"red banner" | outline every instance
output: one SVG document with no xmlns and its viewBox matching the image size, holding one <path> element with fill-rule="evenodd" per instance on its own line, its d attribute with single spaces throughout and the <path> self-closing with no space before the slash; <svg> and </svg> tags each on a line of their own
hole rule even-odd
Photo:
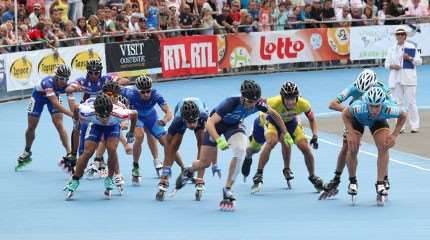
<svg viewBox="0 0 430 240">
<path fill-rule="evenodd" d="M 209 74 L 214 74 L 218 73 L 217 60 L 218 62 L 217 37 L 212 35 L 203 35 L 201 36 L 196 36 L 161 39 L 160 43 L 161 47 L 161 53 L 162 73 L 163 77 L 173 77 L 190 75 Z"/>
</svg>

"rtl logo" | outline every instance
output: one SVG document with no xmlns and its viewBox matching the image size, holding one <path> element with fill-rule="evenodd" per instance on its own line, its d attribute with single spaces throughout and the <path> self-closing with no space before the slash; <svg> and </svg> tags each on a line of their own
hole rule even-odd
<svg viewBox="0 0 430 240">
<path fill-rule="evenodd" d="M 191 60 L 187 61 L 187 57 L 186 48 L 185 44 L 172 45 L 168 45 L 164 46 L 164 67 L 166 71 L 171 70 L 183 69 L 192 68 L 201 68 L 216 67 L 217 58 L 213 54 L 212 42 L 202 42 L 198 43 L 190 43 L 190 51 L 189 55 Z"/>
<path fill-rule="evenodd" d="M 279 59 L 290 58 L 297 58 L 298 52 L 302 51 L 304 48 L 304 44 L 303 42 L 299 40 L 295 41 L 292 41 L 292 39 L 288 37 L 284 38 L 277 38 L 277 42 L 266 42 L 266 37 L 262 36 L 260 40 L 260 57 L 264 60 L 270 60 L 272 59 L 272 55 L 276 52 L 277 55 Z"/>
</svg>

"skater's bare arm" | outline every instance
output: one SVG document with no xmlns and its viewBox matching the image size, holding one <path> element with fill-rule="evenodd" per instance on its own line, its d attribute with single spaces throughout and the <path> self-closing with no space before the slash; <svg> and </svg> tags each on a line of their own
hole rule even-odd
<svg viewBox="0 0 430 240">
<path fill-rule="evenodd" d="M 275 111 L 275 110 L 270 107 L 268 107 L 268 114 L 271 115 L 278 127 L 279 125 L 281 132 L 281 137 L 283 137 L 286 132 L 287 134 L 287 130 L 285 124 L 283 120 L 279 114 L 279 113 Z"/>
<path fill-rule="evenodd" d="M 220 136 L 217 132 L 215 126 L 216 124 L 222 120 L 222 118 L 219 114 L 215 112 L 211 117 L 210 116 L 206 123 L 206 128 L 211 137 L 215 140 L 219 138 L 220 138 Z"/>
<path fill-rule="evenodd" d="M 47 97 L 52 104 L 54 108 L 58 109 L 61 113 L 63 113 L 68 116 L 71 117 L 73 117 L 73 113 L 65 108 L 59 101 L 58 97 L 55 94 L 52 90 L 48 90 L 46 94 L 47 96 Z"/>
<path fill-rule="evenodd" d="M 310 127 L 313 135 L 316 136 L 317 134 L 317 122 L 312 110 L 309 111 L 305 113 L 305 114 L 308 119 L 309 123 L 310 123 Z"/>
<path fill-rule="evenodd" d="M 334 99 L 331 103 L 330 101 L 329 109 L 340 112 L 342 112 L 345 108 L 339 101 L 338 99 Z"/>
<path fill-rule="evenodd" d="M 406 122 L 407 116 L 408 115 L 404 112 L 402 112 L 401 111 L 400 116 L 397 120 L 395 128 L 392 133 L 393 136 L 397 137 L 400 133 L 402 128 Z"/>
<path fill-rule="evenodd" d="M 169 106 L 166 104 L 164 104 L 161 108 L 162 110 L 165 114 L 162 120 L 162 122 L 165 126 L 172 118 L 172 113 Z"/>
</svg>

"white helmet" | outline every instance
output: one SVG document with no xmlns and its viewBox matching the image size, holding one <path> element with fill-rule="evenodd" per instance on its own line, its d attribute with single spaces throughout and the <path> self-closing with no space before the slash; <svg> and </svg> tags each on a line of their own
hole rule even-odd
<svg viewBox="0 0 430 240">
<path fill-rule="evenodd" d="M 386 98 L 386 94 L 384 90 L 380 87 L 372 87 L 370 90 L 365 93 L 364 98 L 366 102 L 367 103 L 371 105 L 379 105 L 385 102 Z"/>
<path fill-rule="evenodd" d="M 362 93 L 366 92 L 367 91 L 372 87 L 376 85 L 377 81 L 376 77 L 376 73 L 373 70 L 369 69 L 364 69 L 358 76 L 356 80 L 355 84 L 358 90 Z"/>
</svg>

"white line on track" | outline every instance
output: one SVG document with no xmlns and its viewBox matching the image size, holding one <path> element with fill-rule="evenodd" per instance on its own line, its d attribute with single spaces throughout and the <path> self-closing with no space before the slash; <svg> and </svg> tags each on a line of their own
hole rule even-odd
<svg viewBox="0 0 430 240">
<path fill-rule="evenodd" d="M 389 161 L 405 166 L 417 169 L 423 171 L 425 171 L 430 172 L 430 169 L 421 167 L 421 166 L 414 164 L 409 163 L 394 159 L 390 157 Z M 318 138 L 319 141 L 330 145 L 335 146 L 340 148 L 341 146 L 341 145 L 332 141 L 320 138 Z M 359 150 L 360 153 L 371 156 L 377 158 L 378 156 L 377 154 L 367 151 L 363 150 Z"/>
</svg>

